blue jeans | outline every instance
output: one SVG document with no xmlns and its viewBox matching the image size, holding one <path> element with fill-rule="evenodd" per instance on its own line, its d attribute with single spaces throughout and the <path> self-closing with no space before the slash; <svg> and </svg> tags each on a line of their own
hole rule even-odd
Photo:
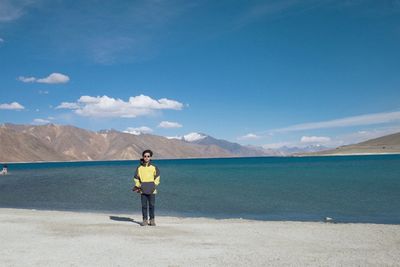
<svg viewBox="0 0 400 267">
<path fill-rule="evenodd" d="M 143 220 L 147 220 L 148 218 L 148 213 L 147 215 L 148 207 L 149 205 L 149 213 L 150 219 L 154 219 L 155 199 L 155 194 L 141 194 L 142 213 L 143 219 Z"/>
</svg>

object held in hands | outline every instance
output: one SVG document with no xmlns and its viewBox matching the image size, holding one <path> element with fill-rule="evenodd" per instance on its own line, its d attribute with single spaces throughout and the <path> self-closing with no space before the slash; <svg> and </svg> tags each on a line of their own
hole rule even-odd
<svg viewBox="0 0 400 267">
<path fill-rule="evenodd" d="M 135 185 L 132 189 L 132 191 L 136 192 L 137 193 L 141 193 L 141 188 L 136 186 Z"/>
</svg>

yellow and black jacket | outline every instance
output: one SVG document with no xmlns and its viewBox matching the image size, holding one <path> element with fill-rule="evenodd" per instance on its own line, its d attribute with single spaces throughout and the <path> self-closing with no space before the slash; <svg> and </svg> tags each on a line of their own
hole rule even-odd
<svg viewBox="0 0 400 267">
<path fill-rule="evenodd" d="M 148 194 L 156 194 L 157 192 L 156 188 L 160 183 L 160 172 L 158 168 L 150 162 L 147 164 L 142 161 L 141 160 L 141 164 L 137 167 L 134 177 L 134 182 L 136 187 L 141 188 L 141 193 Z"/>
</svg>

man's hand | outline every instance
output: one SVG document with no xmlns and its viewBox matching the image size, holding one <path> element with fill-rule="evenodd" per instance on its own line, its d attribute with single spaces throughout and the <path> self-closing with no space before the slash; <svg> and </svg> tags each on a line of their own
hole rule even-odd
<svg viewBox="0 0 400 267">
<path fill-rule="evenodd" d="M 140 187 L 135 186 L 132 188 L 132 192 L 133 191 L 137 193 L 141 193 L 142 192 Z"/>
</svg>

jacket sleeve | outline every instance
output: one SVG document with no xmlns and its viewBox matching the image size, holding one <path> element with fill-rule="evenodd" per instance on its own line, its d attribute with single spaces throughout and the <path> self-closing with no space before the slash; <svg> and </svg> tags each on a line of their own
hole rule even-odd
<svg viewBox="0 0 400 267">
<path fill-rule="evenodd" d="M 141 183 L 139 173 L 139 167 L 137 167 L 135 172 L 134 179 L 133 178 L 136 187 L 141 187 Z"/>
<path fill-rule="evenodd" d="M 155 172 L 154 176 L 155 178 L 154 182 L 157 187 L 160 183 L 160 172 L 157 166 L 155 166 Z"/>
</svg>

